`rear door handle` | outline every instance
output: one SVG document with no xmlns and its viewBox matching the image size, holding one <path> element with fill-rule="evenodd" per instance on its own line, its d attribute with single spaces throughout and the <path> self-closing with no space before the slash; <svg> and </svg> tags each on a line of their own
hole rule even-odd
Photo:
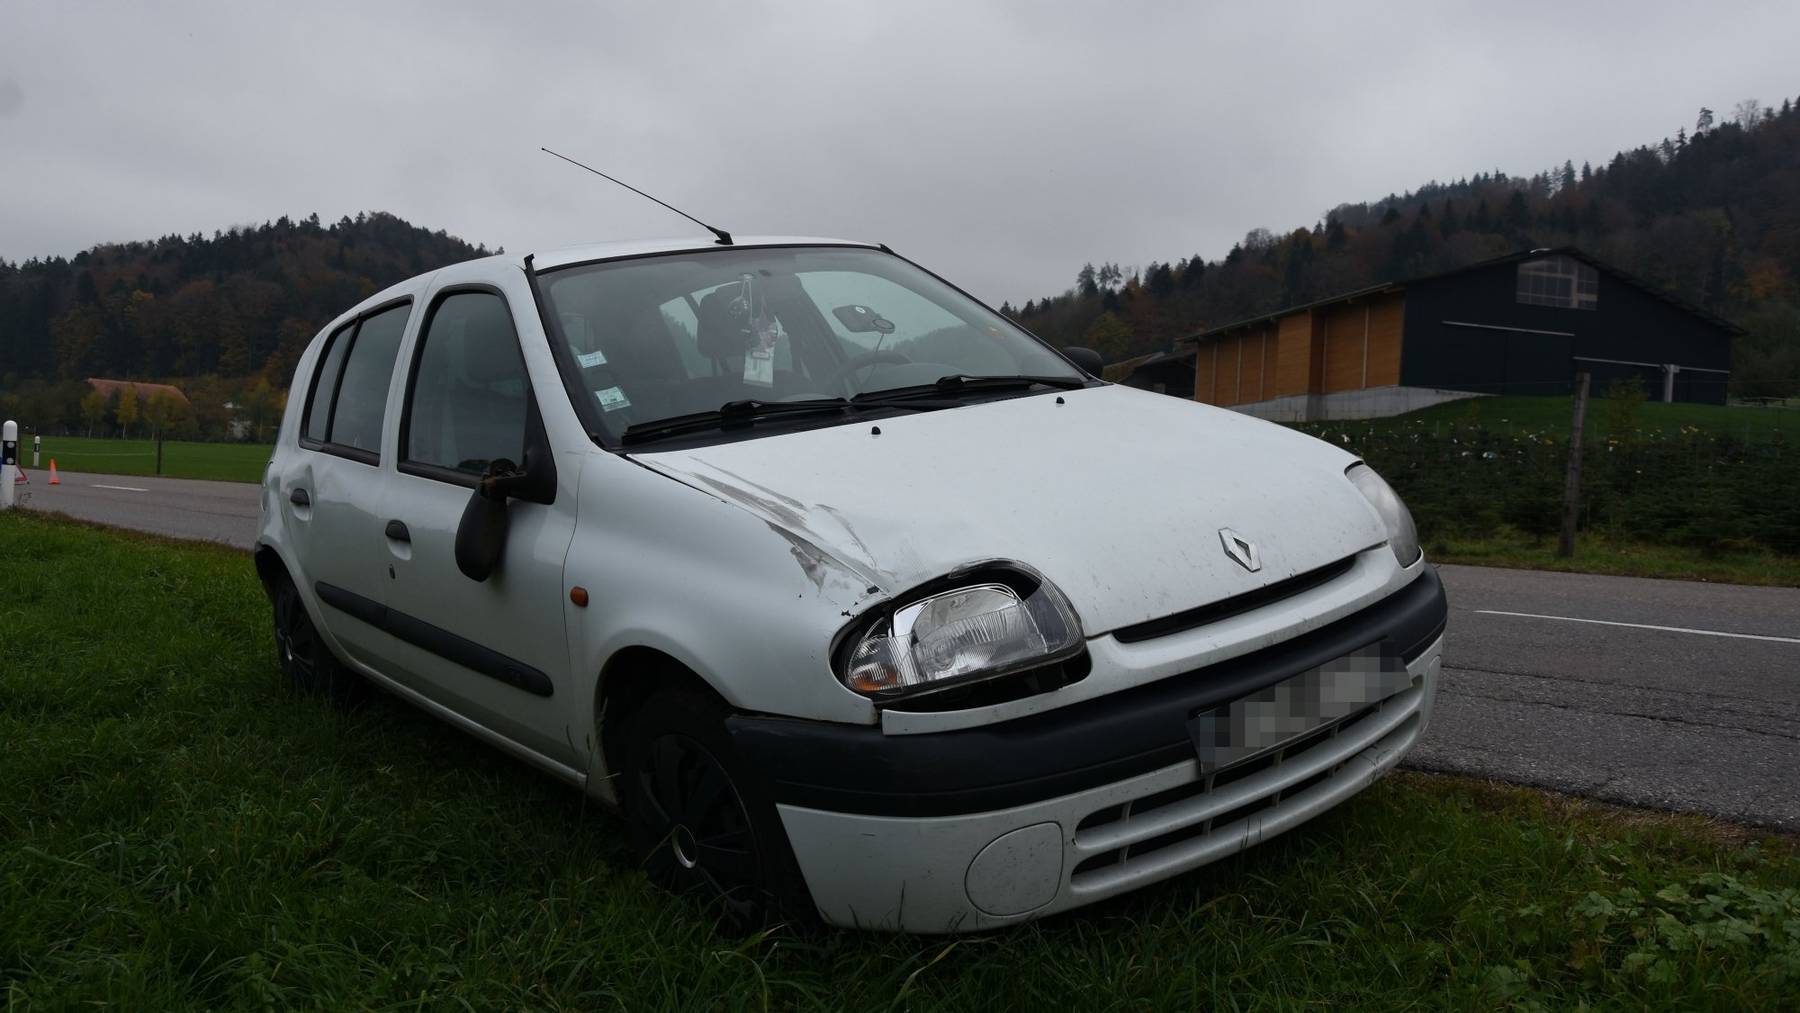
<svg viewBox="0 0 1800 1013">
<path fill-rule="evenodd" d="M 296 487 L 290 494 L 290 501 L 293 505 L 303 507 L 310 506 L 310 499 L 308 494 L 305 489 Z"/>
<path fill-rule="evenodd" d="M 404 523 L 396 519 L 387 521 L 385 529 L 386 536 L 391 540 L 410 544 L 410 531 Z"/>
</svg>

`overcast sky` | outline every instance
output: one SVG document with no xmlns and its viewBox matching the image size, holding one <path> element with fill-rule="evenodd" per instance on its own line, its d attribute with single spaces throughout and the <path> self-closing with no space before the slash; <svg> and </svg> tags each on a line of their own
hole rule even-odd
<svg viewBox="0 0 1800 1013">
<path fill-rule="evenodd" d="M 0 0 L 0 258 L 73 253 L 92 244 L 214 229 L 316 211 L 326 220 L 372 208 L 516 253 L 602 239 L 691 234 L 689 223 L 536 150 L 558 147 L 733 232 L 823 235 L 883 241 L 997 304 L 1062 291 L 1085 260 L 1137 264 L 1198 253 L 1217 259 L 1250 228 L 1310 226 L 1327 208 L 1493 167 L 1526 175 L 1571 157 L 1578 164 L 1690 128 L 1703 103 L 1724 114 L 1736 100 L 1799 94 L 1800 3 L 1582 3 L 1260 4 L 692 3 L 154 3 Z"/>
</svg>

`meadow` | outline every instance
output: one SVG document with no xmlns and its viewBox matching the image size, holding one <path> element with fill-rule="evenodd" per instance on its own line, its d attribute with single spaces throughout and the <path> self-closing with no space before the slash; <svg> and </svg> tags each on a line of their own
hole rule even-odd
<svg viewBox="0 0 1800 1013">
<path fill-rule="evenodd" d="M 708 909 L 650 887 L 621 843 L 620 821 L 569 789 L 384 696 L 348 714 L 291 693 L 278 680 L 266 606 L 247 555 L 17 512 L 0 515 L 0 552 L 8 562 L 0 629 L 0 1001 L 8 1009 L 522 1008 L 584 1010 L 1164 1010 L 1359 1007 L 1431 1009 L 1789 1009 L 1800 983 L 1800 845 L 1792 838 L 1686 816 L 1624 810 L 1521 788 L 1413 773 L 1394 775 L 1322 818 L 1232 859 L 1109 903 L 1010 930 L 949 939 L 841 932 L 792 925 L 747 935 L 726 930 Z"/>
<path fill-rule="evenodd" d="M 154 440 L 52 436 L 42 438 L 39 467 L 31 466 L 32 445 L 29 436 L 20 441 L 20 462 L 30 473 L 33 481 L 45 481 L 52 458 L 60 470 L 136 476 L 156 475 L 156 449 Z M 165 477 L 248 482 L 259 481 L 273 448 L 268 444 L 173 441 L 164 442 L 161 474 Z"/>
</svg>

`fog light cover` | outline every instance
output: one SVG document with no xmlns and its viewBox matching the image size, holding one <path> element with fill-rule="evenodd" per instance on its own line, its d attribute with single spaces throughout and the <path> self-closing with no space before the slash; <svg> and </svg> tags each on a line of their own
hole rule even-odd
<svg viewBox="0 0 1800 1013">
<path fill-rule="evenodd" d="M 888 697 L 941 688 L 978 679 L 998 676 L 1073 656 L 1082 647 L 1078 625 L 1067 601 L 1046 582 L 1025 589 L 994 581 L 929 595 L 900 607 L 869 629 L 849 652 L 843 681 L 854 691 L 871 696 Z"/>
</svg>

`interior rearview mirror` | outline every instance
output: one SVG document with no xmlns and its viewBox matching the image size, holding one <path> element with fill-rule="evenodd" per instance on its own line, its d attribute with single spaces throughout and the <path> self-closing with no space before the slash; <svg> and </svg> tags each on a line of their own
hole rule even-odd
<svg viewBox="0 0 1800 1013">
<path fill-rule="evenodd" d="M 833 308 L 832 313 L 848 332 L 861 333 L 877 332 L 886 335 L 894 332 L 895 325 L 881 316 L 868 306 L 853 304 Z"/>
</svg>

